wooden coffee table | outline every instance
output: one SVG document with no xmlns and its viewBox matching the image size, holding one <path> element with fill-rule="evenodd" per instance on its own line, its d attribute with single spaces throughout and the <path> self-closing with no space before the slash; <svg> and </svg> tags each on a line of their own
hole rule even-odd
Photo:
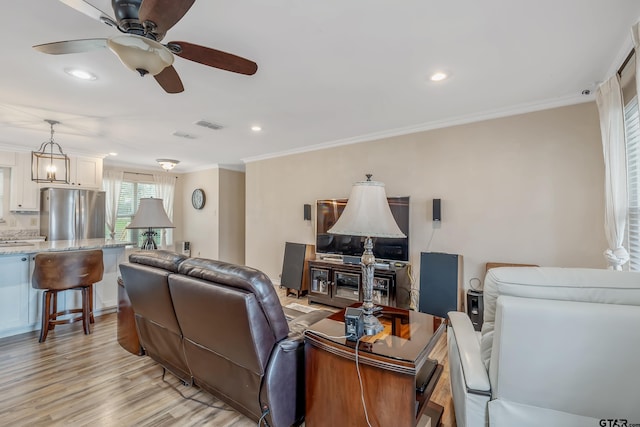
<svg viewBox="0 0 640 427">
<path fill-rule="evenodd" d="M 362 391 L 370 424 L 375 427 L 398 426 L 418 426 L 427 425 L 428 416 L 433 427 L 439 425 L 443 410 L 441 406 L 429 401 L 443 367 L 427 357 L 444 329 L 443 322 L 434 322 L 433 316 L 413 311 L 384 306 L 379 318 L 385 329 L 377 335 L 361 337 L 357 351 L 357 360 L 363 386 Z M 306 382 L 306 408 L 305 423 L 307 427 L 330 426 L 367 426 L 356 365 L 356 343 L 340 337 L 345 335 L 343 310 L 308 327 L 305 333 Z M 417 391 L 417 386 L 424 385 L 423 391 Z"/>
</svg>

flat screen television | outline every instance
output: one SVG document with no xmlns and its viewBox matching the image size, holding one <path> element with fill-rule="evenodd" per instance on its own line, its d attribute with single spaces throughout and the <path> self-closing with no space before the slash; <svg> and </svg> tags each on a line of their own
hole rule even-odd
<svg viewBox="0 0 640 427">
<path fill-rule="evenodd" d="M 323 254 L 334 254 L 354 256 L 362 256 L 365 237 L 331 234 L 327 232 L 335 223 L 345 208 L 348 199 L 326 199 L 316 201 L 316 252 Z M 389 205 L 394 218 L 400 229 L 408 238 L 373 238 L 373 252 L 377 259 L 409 262 L 409 196 L 405 197 L 387 197 Z"/>
</svg>

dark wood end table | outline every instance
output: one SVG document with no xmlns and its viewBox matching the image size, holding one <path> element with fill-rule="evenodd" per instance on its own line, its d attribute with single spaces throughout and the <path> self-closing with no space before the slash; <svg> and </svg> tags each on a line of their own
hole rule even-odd
<svg viewBox="0 0 640 427">
<path fill-rule="evenodd" d="M 392 307 L 383 306 L 379 318 L 385 329 L 377 335 L 361 337 L 356 353 L 356 342 L 345 339 L 344 314 L 343 310 L 310 326 L 305 333 L 306 383 L 306 408 L 305 423 L 306 427 L 329 426 L 368 426 L 362 401 L 363 395 L 369 421 L 372 427 L 403 426 L 421 426 L 426 423 L 426 413 L 430 417 L 432 427 L 439 426 L 443 408 L 429 400 L 444 367 L 427 357 L 444 330 L 444 323 L 434 327 L 434 317 L 426 314 Z M 416 389 L 419 385 L 425 385 L 421 392 Z"/>
</svg>

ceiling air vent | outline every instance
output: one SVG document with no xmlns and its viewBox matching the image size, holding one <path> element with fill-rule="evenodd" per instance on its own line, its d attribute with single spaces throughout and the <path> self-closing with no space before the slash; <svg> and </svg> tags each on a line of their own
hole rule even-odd
<svg viewBox="0 0 640 427">
<path fill-rule="evenodd" d="M 208 128 L 214 130 L 219 130 L 223 128 L 223 126 L 221 125 L 210 122 L 203 120 L 198 120 L 200 121 L 195 122 L 196 125 Z"/>
<path fill-rule="evenodd" d="M 195 135 L 191 134 L 181 131 L 176 131 L 172 133 L 172 135 L 183 138 L 188 139 L 195 139 L 197 138 Z"/>
</svg>

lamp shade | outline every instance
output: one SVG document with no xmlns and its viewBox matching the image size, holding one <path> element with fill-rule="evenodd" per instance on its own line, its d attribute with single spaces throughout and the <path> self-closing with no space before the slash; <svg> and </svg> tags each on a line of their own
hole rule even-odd
<svg viewBox="0 0 640 427">
<path fill-rule="evenodd" d="M 132 221 L 126 228 L 131 229 L 162 228 L 175 228 L 168 217 L 163 206 L 163 200 L 156 198 L 142 198 L 140 201 L 139 207 Z"/>
<path fill-rule="evenodd" d="M 328 231 L 327 233 L 370 237 L 401 238 L 406 237 L 399 228 L 391 212 L 387 199 L 383 183 L 374 181 L 362 181 L 354 183 L 346 207 L 337 221 Z"/>
<path fill-rule="evenodd" d="M 161 44 L 153 40 L 141 36 L 133 35 L 123 35 L 110 38 L 107 41 L 107 45 L 118 57 L 125 66 L 132 70 L 140 72 L 141 70 L 152 75 L 157 75 L 168 66 L 172 65 L 174 58 L 173 54 L 165 47 Z"/>
</svg>

